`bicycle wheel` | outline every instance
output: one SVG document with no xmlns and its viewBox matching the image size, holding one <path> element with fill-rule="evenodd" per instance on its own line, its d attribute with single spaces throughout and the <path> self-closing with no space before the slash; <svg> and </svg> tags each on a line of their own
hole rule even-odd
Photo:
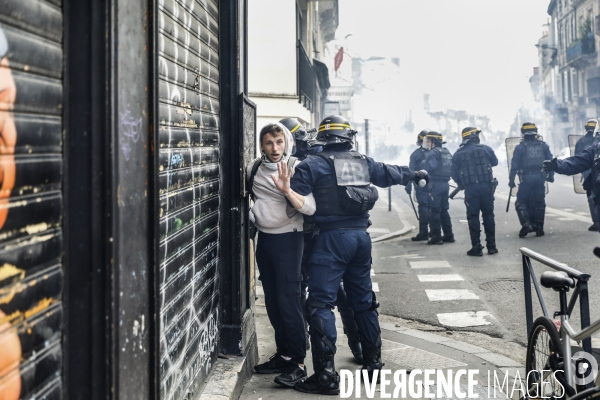
<svg viewBox="0 0 600 400">
<path fill-rule="evenodd" d="M 526 363 L 526 367 L 527 389 L 531 398 L 540 398 L 561 399 L 565 399 L 565 392 L 562 386 L 556 379 L 551 367 L 551 356 L 556 359 L 552 361 L 562 360 L 561 340 L 557 329 L 552 320 L 545 317 L 539 317 L 534 323 L 528 341 Z"/>
</svg>

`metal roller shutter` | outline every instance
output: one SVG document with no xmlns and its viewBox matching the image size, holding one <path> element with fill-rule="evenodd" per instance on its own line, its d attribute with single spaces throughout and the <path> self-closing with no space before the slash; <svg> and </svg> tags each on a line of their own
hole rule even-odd
<svg viewBox="0 0 600 400">
<path fill-rule="evenodd" d="M 63 163 L 62 148 L 63 54 L 62 43 L 63 19 L 61 0 L 0 0 L 0 264 L 0 399 L 31 398 L 62 399 L 62 346 L 61 342 L 63 321 L 62 292 L 63 271 L 61 263 L 62 251 L 62 183 Z"/>
<path fill-rule="evenodd" d="M 160 211 L 159 254 L 159 294 L 160 398 L 165 399 L 183 399 L 190 393 L 198 393 L 200 386 L 217 357 L 220 319 L 219 310 L 219 186 L 220 180 L 219 157 L 219 81 L 218 5 L 209 0 L 181 1 L 166 0 L 158 2 L 158 96 L 159 192 Z"/>
</svg>

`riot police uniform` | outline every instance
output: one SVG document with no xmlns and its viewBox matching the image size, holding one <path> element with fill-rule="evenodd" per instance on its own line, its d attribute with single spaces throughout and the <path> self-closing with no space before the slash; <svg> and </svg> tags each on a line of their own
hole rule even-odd
<svg viewBox="0 0 600 400">
<path fill-rule="evenodd" d="M 418 203 L 419 227 L 419 233 L 410 239 L 413 241 L 421 241 L 428 240 L 428 231 L 430 207 L 430 202 L 428 188 L 422 188 L 417 185 L 415 185 L 416 198 Z M 428 150 L 422 146 L 424 138 L 428 131 L 421 131 L 418 135 L 417 142 L 418 148 L 410 156 L 409 168 L 412 170 L 416 170 L 420 169 L 423 161 Z M 409 182 L 406 186 L 406 192 L 411 195 L 413 185 Z"/>
<path fill-rule="evenodd" d="M 422 168 L 429 173 L 430 178 L 430 182 L 428 186 L 430 201 L 430 222 L 431 239 L 426 243 L 431 244 L 442 244 L 445 242 L 455 242 L 451 221 L 448 211 L 449 207 L 448 194 L 449 196 L 449 182 L 451 175 L 452 155 L 448 149 L 443 147 L 443 138 L 441 134 L 432 131 L 426 134 L 426 138 L 431 144 L 431 149 L 427 153 L 425 158 L 422 164 Z"/>
<path fill-rule="evenodd" d="M 356 360 L 362 364 L 362 348 L 358 328 L 354 319 L 354 314 L 348 303 L 346 294 L 342 283 L 338 289 L 337 300 L 336 304 L 341 317 L 344 332 L 347 337 L 349 346 Z M 322 151 L 322 146 L 314 145 L 314 135 L 303 127 L 301 123 L 295 118 L 287 118 L 280 120 L 280 123 L 287 127 L 294 136 L 295 142 L 295 151 L 294 155 L 300 160 L 305 160 L 308 156 L 316 154 Z M 301 305 L 304 310 L 306 306 L 308 280 L 308 259 L 312 251 L 312 241 L 314 221 L 312 216 L 309 217 L 305 216 L 304 243 L 304 248 L 301 267 L 302 278 L 301 289 Z M 305 317 L 305 326 L 307 341 L 307 350 L 311 349 L 308 331 L 308 322 Z"/>
<path fill-rule="evenodd" d="M 548 173 L 554 172 L 565 175 L 574 175 L 589 170 L 591 171 L 584 180 L 583 187 L 589 196 L 593 193 L 596 214 L 600 216 L 600 205 L 598 199 L 600 199 L 600 143 L 598 142 L 583 149 L 580 153 L 562 160 L 555 159 L 543 161 L 544 170 Z"/>
<path fill-rule="evenodd" d="M 494 254 L 498 252 L 495 239 L 494 202 L 494 179 L 491 167 L 498 166 L 498 160 L 493 150 L 488 146 L 479 143 L 479 129 L 472 127 L 468 127 L 462 130 L 462 136 L 463 142 L 453 156 L 452 161 L 452 178 L 465 192 L 465 202 L 472 248 L 466 253 L 471 256 L 483 256 L 480 238 L 480 226 L 479 213 L 481 212 L 485 231 L 488 254 Z"/>
<path fill-rule="evenodd" d="M 585 126 L 586 134 L 576 142 L 574 155 L 581 153 L 587 147 L 597 144 L 600 140 L 599 136 L 594 134 L 597 124 L 597 120 L 591 119 L 587 121 Z M 596 210 L 594 195 L 592 191 L 588 191 L 587 196 L 590 214 L 594 223 L 587 229 L 591 231 L 599 231 L 600 227 Z M 588 177 L 591 172 L 591 169 L 582 172 L 582 176 L 584 180 Z"/>
<path fill-rule="evenodd" d="M 343 276 L 348 301 L 355 314 L 355 319 L 360 332 L 363 352 L 363 366 L 372 378 L 373 371 L 382 369 L 380 328 L 373 296 L 370 274 L 371 266 L 371 239 L 366 230 L 370 224 L 368 212 L 377 200 L 377 190 L 370 184 L 385 187 L 395 184 L 405 185 L 412 179 L 428 179 L 425 171 L 412 172 L 409 168 L 380 163 L 351 149 L 354 132 L 345 118 L 337 116 L 324 118 L 319 127 L 317 139 L 325 142 L 324 150 L 319 154 L 309 157 L 297 166 L 291 181 L 291 189 L 301 195 L 313 194 L 316 202 L 315 222 L 320 230 L 309 260 L 309 296 L 306 310 L 309 321 L 314 374 L 304 381 L 296 383 L 295 389 L 304 393 L 339 394 L 339 376 L 335 369 L 334 361 L 336 337 L 335 320 L 333 311 L 340 282 Z"/>
<path fill-rule="evenodd" d="M 532 122 L 525 122 L 521 129 L 524 138 L 514 151 L 509 176 L 509 187 L 515 188 L 514 178 L 519 173 L 520 182 L 515 206 L 522 228 L 519 233 L 519 237 L 524 237 L 530 232 L 536 232 L 537 237 L 545 235 L 543 229 L 546 205 L 545 200 L 545 181 L 554 182 L 554 173 L 552 172 L 546 176 L 542 171 L 542 165 L 544 160 L 552 159 L 552 155 L 547 144 L 539 139 L 537 135 L 537 127 Z"/>
</svg>

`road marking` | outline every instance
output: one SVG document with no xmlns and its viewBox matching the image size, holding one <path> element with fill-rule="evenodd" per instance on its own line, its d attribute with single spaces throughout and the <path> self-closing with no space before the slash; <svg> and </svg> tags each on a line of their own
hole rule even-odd
<svg viewBox="0 0 600 400">
<path fill-rule="evenodd" d="M 425 256 L 421 256 L 418 254 L 407 254 L 403 255 L 399 255 L 395 256 L 383 257 L 380 259 L 388 259 L 405 258 L 414 259 L 425 258 Z"/>
<path fill-rule="evenodd" d="M 571 221 L 575 220 L 573 218 L 561 217 L 562 218 L 557 218 L 558 220 L 565 221 Z"/>
<path fill-rule="evenodd" d="M 576 214 L 586 216 L 590 214 L 586 212 L 576 212 Z"/>
<path fill-rule="evenodd" d="M 369 233 L 379 233 L 386 234 L 390 233 L 390 231 L 389 229 L 381 228 L 368 228 L 367 231 Z"/>
<path fill-rule="evenodd" d="M 371 269 L 370 276 L 375 276 L 375 272 L 374 269 Z"/>
<path fill-rule="evenodd" d="M 379 287 L 377 282 L 372 282 L 372 291 L 377 293 L 378 291 L 379 293 Z"/>
<path fill-rule="evenodd" d="M 430 301 L 438 301 L 461 300 L 478 300 L 479 296 L 470 290 L 464 289 L 437 289 L 433 290 L 429 289 L 425 291 Z"/>
<path fill-rule="evenodd" d="M 409 263 L 412 269 L 423 269 L 444 268 L 449 268 L 451 267 L 449 263 L 448 262 L 444 260 L 445 261 L 409 261 Z"/>
<path fill-rule="evenodd" d="M 573 212 L 574 210 L 570 208 L 562 208 L 563 211 L 569 212 Z"/>
<path fill-rule="evenodd" d="M 559 216 L 568 218 L 572 218 L 576 220 L 588 223 L 594 223 L 590 217 L 583 216 L 578 214 L 557 209 L 549 207 L 546 207 L 546 213 L 553 214 Z M 499 193 L 496 193 L 495 196 L 504 200 L 508 200 L 508 196 L 505 196 Z"/>
<path fill-rule="evenodd" d="M 489 325 L 493 324 L 488 319 L 494 319 L 493 315 L 486 311 L 479 311 L 475 312 L 472 311 L 468 312 L 446 313 L 437 314 L 438 320 L 442 325 L 454 327 L 461 327 L 480 326 Z"/>
<path fill-rule="evenodd" d="M 456 274 L 442 274 L 438 275 L 417 275 L 418 278 L 420 282 L 436 282 L 457 281 L 464 281 L 464 280 L 460 275 Z"/>
</svg>

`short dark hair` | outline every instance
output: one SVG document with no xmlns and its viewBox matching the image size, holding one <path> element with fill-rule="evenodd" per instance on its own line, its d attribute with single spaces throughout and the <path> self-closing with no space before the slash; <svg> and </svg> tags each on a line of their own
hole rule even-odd
<svg viewBox="0 0 600 400">
<path fill-rule="evenodd" d="M 268 124 L 262 128 L 259 135 L 259 143 L 263 144 L 262 143 L 262 141 L 265 135 L 269 134 L 274 137 L 279 136 L 279 134 L 284 134 L 283 130 L 279 125 L 275 124 Z"/>
</svg>

